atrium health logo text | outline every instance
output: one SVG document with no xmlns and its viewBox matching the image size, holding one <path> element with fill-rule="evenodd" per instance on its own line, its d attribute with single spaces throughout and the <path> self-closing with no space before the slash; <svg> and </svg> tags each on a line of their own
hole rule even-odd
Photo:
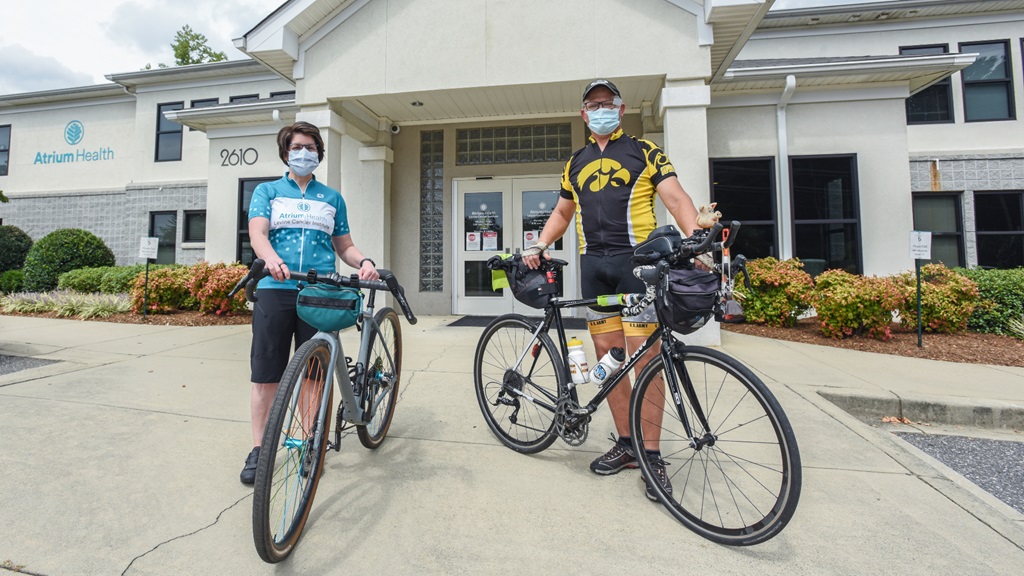
<svg viewBox="0 0 1024 576">
<path fill-rule="evenodd" d="M 99 161 L 114 159 L 114 150 L 108 147 L 91 150 L 86 148 L 79 148 L 70 152 L 60 152 L 56 151 L 46 152 L 37 152 L 33 164 L 52 164 Z M 65 127 L 63 131 L 63 137 L 66 143 L 71 146 L 79 145 L 84 140 L 85 128 L 83 123 L 77 120 L 72 120 Z"/>
</svg>

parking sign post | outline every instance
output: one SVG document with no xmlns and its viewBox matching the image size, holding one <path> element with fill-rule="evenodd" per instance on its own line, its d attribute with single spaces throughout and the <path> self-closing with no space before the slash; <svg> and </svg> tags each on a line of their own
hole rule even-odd
<svg viewBox="0 0 1024 576">
<path fill-rule="evenodd" d="M 910 246 L 911 256 L 915 259 L 915 263 L 917 287 L 917 313 L 918 335 L 918 346 L 922 348 L 922 315 L 921 292 L 921 260 L 931 260 L 931 232 L 917 231 L 912 231 L 910 235 Z"/>
<path fill-rule="evenodd" d="M 156 258 L 158 254 L 159 238 L 155 237 L 141 237 L 139 258 L 144 258 L 146 263 L 145 272 L 144 298 L 143 309 L 143 315 L 145 320 L 148 310 L 148 273 L 150 260 Z"/>
</svg>

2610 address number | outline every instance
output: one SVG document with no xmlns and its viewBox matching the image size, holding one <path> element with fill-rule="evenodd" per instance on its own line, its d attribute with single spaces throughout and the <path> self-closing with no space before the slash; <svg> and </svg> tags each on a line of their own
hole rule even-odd
<svg viewBox="0 0 1024 576">
<path fill-rule="evenodd" d="M 243 149 L 222 149 L 220 152 L 222 162 L 221 166 L 253 165 L 258 161 L 258 153 L 256 149 L 252 148 L 247 148 Z"/>
</svg>

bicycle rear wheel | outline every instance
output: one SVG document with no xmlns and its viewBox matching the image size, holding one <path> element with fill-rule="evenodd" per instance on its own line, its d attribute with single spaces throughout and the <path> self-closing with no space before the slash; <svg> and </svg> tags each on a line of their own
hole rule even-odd
<svg viewBox="0 0 1024 576">
<path fill-rule="evenodd" d="M 372 328 L 373 332 L 370 337 L 368 364 L 365 368 L 365 375 L 362 391 L 362 398 L 364 415 L 373 410 L 372 418 L 367 424 L 355 426 L 361 443 L 366 448 L 375 449 L 381 445 L 392 421 L 398 398 L 402 357 L 401 328 L 397 314 L 392 308 L 383 308 L 375 314 L 377 328 Z M 371 408 L 376 403 L 376 409 Z"/>
<path fill-rule="evenodd" d="M 268 563 L 276 563 L 286 558 L 292 551 L 300 536 L 312 505 L 322 470 L 328 437 L 333 390 L 329 383 L 330 361 L 330 348 L 324 340 L 314 339 L 303 344 L 296 352 L 283 374 L 270 412 L 262 441 L 254 488 L 253 521 L 254 542 L 259 556 Z"/>
<path fill-rule="evenodd" d="M 477 345 L 474 361 L 474 383 L 479 406 L 488 425 L 501 442 L 513 450 L 523 453 L 537 453 L 549 447 L 557 437 L 554 418 L 560 390 L 564 389 L 564 379 L 557 349 L 545 332 L 533 339 L 535 325 L 521 315 L 505 315 L 494 320 L 484 330 Z"/>
<path fill-rule="evenodd" d="M 802 476 L 799 452 L 790 423 L 773 395 L 756 375 L 736 360 L 720 352 L 700 347 L 685 347 L 682 360 L 675 360 L 673 369 L 679 386 L 680 406 L 673 399 L 666 383 L 664 362 L 659 354 L 640 375 L 631 400 L 630 425 L 640 467 L 645 479 L 653 479 L 651 466 L 656 457 L 644 450 L 658 447 L 672 486 L 668 489 L 653 481 L 659 499 L 676 519 L 705 538 L 726 545 L 753 545 L 767 540 L 778 534 L 792 518 L 800 496 Z M 680 414 L 684 414 L 691 427 L 692 436 L 686 433 Z M 692 383 L 693 397 L 688 394 L 684 383 L 687 379 Z M 703 429 L 698 413 L 705 415 L 709 426 Z"/>
</svg>

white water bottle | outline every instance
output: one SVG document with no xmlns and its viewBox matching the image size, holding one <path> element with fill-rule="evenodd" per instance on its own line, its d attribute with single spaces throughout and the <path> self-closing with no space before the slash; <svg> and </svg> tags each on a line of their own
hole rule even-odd
<svg viewBox="0 0 1024 576">
<path fill-rule="evenodd" d="M 618 370 L 625 358 L 625 352 L 623 348 L 615 347 L 610 350 L 598 363 L 589 374 L 589 381 L 599 386 L 603 386 L 604 382 L 610 378 Z"/>
<path fill-rule="evenodd" d="M 568 341 L 568 352 L 567 361 L 573 385 L 587 383 L 589 376 L 589 368 L 582 341 L 574 337 Z"/>
</svg>

